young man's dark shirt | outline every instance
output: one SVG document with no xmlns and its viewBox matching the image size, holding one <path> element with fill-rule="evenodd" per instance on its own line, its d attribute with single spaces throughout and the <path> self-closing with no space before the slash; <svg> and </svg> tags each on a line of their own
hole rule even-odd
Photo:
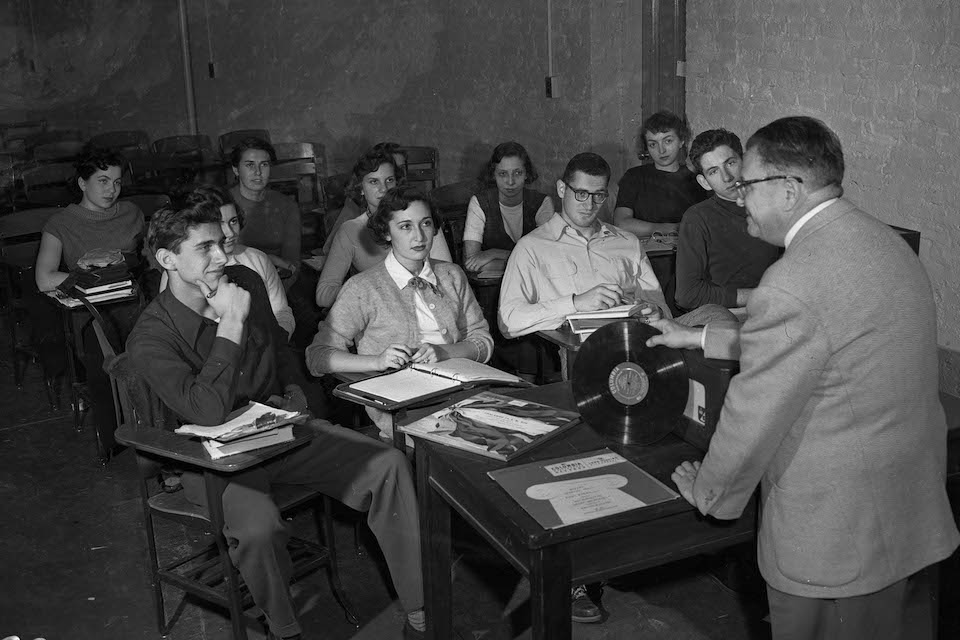
<svg viewBox="0 0 960 640">
<path fill-rule="evenodd" d="M 179 301 L 168 286 L 142 313 L 127 342 L 127 350 L 134 366 L 159 398 L 184 421 L 202 425 L 215 425 L 224 422 L 228 413 L 250 401 L 264 402 L 272 395 L 283 395 L 285 386 L 291 384 L 303 385 L 303 377 L 294 354 L 287 344 L 287 335 L 276 321 L 262 280 L 258 274 L 245 266 L 233 265 L 223 268 L 229 280 L 249 292 L 251 297 L 250 308 L 245 324 L 242 346 L 216 336 L 218 323 L 198 314 Z"/>
</svg>

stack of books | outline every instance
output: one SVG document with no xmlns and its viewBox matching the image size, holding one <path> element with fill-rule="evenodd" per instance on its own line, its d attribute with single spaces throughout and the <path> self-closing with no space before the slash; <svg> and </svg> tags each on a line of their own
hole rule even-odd
<svg viewBox="0 0 960 640">
<path fill-rule="evenodd" d="M 96 302 L 120 298 L 132 294 L 134 285 L 126 264 L 121 264 L 87 271 L 83 270 L 76 272 L 75 277 L 74 288 L 91 302 Z"/>
<path fill-rule="evenodd" d="M 216 459 L 258 449 L 293 440 L 294 436 L 292 424 L 302 423 L 308 416 L 292 411 L 285 411 L 255 402 L 251 402 L 246 406 L 232 412 L 224 424 L 213 426 L 206 426 L 187 424 L 175 429 L 177 434 L 200 437 L 202 444 L 212 459 Z"/>
<path fill-rule="evenodd" d="M 599 328 L 613 322 L 640 315 L 643 308 L 650 304 L 643 302 L 625 304 L 598 311 L 578 312 L 567 316 L 567 321 L 571 330 L 579 336 L 582 341 Z"/>
</svg>

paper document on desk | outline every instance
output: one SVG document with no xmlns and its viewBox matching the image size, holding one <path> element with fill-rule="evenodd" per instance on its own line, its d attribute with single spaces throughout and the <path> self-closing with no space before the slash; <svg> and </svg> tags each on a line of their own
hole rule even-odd
<svg viewBox="0 0 960 640">
<path fill-rule="evenodd" d="M 192 435 L 223 441 L 229 441 L 261 431 L 275 428 L 283 424 L 288 424 L 300 415 L 295 411 L 286 411 L 255 402 L 251 402 L 246 406 L 232 412 L 228 417 L 228 421 L 220 425 L 212 426 L 206 426 L 191 424 L 185 424 L 174 431 L 179 434 Z"/>
<path fill-rule="evenodd" d="M 606 449 L 551 460 L 540 461 L 488 472 L 489 476 L 499 484 L 532 516 L 546 529 L 557 528 L 680 499 L 678 494 L 619 454 Z"/>
</svg>

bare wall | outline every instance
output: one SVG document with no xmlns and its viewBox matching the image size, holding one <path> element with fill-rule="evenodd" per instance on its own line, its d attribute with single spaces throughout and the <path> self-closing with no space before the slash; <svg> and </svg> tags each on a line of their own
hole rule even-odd
<svg viewBox="0 0 960 640">
<path fill-rule="evenodd" d="M 199 129 L 215 139 L 220 132 L 243 128 L 268 128 L 276 140 L 309 140 L 324 143 L 332 171 L 346 171 L 366 145 L 386 139 L 441 148 L 441 179 L 445 182 L 473 176 L 496 143 L 513 138 L 526 145 L 546 177 L 541 186 L 548 189 L 570 155 L 590 147 L 602 151 L 619 173 L 633 162 L 632 140 L 639 117 L 639 9 L 630 0 L 553 1 L 553 64 L 561 80 L 561 98 L 549 99 L 544 96 L 548 37 L 546 0 L 469 2 L 442 0 L 395 0 L 391 2 L 344 2 L 337 0 L 211 0 L 187 3 Z M 0 31 L 13 22 L 13 44 L 0 61 L 0 76 L 12 90 L 0 95 L 0 117 L 13 120 L 14 108 L 22 103 L 31 116 L 48 118 L 55 126 L 81 126 L 90 133 L 113 129 L 143 128 L 152 138 L 188 132 L 176 8 L 172 0 L 16 0 L 9 18 L 0 11 Z M 209 77 L 207 62 L 214 62 L 215 77 Z M 29 23 L 29 10 L 42 14 Z"/>
<path fill-rule="evenodd" d="M 945 391 L 960 392 L 960 322 L 960 217 L 956 211 L 960 197 L 960 165 L 955 159 L 960 119 L 960 5 L 940 0 L 866 0 L 855 3 L 821 0 L 777 2 L 770 0 L 735 0 L 719 3 L 709 0 L 688 0 L 688 111 L 695 131 L 724 126 L 746 136 L 773 119 L 794 113 L 820 117 L 839 134 L 844 147 L 847 170 L 844 184 L 847 197 L 887 223 L 921 230 L 921 258 L 931 279 L 937 304 L 942 381 Z M 890 300 L 891 314 L 896 312 L 897 300 Z"/>
</svg>

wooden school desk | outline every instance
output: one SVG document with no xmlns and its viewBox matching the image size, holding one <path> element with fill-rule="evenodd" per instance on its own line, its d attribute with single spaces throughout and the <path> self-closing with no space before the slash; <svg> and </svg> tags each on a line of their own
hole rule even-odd
<svg viewBox="0 0 960 640">
<path fill-rule="evenodd" d="M 740 518 L 730 522 L 704 517 L 682 499 L 547 531 L 487 475 L 488 471 L 504 467 L 503 463 L 419 439 L 416 443 L 417 479 L 420 504 L 428 638 L 440 640 L 452 639 L 451 516 L 455 511 L 531 582 L 532 636 L 533 640 L 566 640 L 571 639 L 570 584 L 594 582 L 754 540 L 757 503 L 752 501 Z M 515 461 L 519 464 L 610 447 L 671 488 L 670 473 L 683 460 L 701 460 L 704 454 L 672 433 L 652 446 L 624 446 L 606 442 L 585 423 Z M 573 408 L 569 383 L 561 383 L 511 392 L 511 395 L 564 408 Z"/>
</svg>

